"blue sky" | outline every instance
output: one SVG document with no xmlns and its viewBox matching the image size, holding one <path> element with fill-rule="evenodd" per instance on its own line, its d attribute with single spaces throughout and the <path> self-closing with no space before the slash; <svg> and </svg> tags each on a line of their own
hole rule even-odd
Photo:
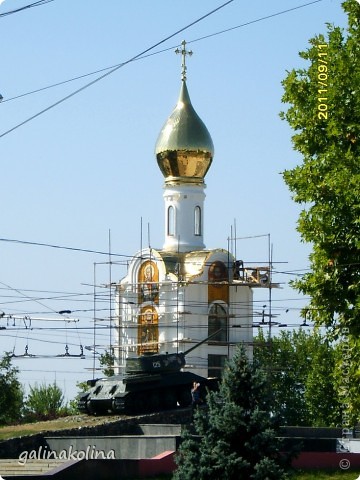
<svg viewBox="0 0 360 480">
<path fill-rule="evenodd" d="M 127 259 L 149 240 L 152 247 L 161 248 L 164 240 L 163 211 L 163 180 L 153 152 L 157 136 L 176 103 L 180 87 L 181 60 L 173 51 L 185 38 L 194 54 L 188 61 L 188 87 L 193 105 L 211 133 L 215 148 L 215 158 L 206 179 L 205 243 L 208 248 L 227 247 L 232 225 L 236 222 L 236 233 L 239 238 L 271 234 L 274 263 L 276 272 L 305 270 L 308 265 L 309 246 L 302 244 L 295 227 L 300 208 L 293 203 L 280 173 L 302 161 L 291 145 L 291 129 L 280 120 L 282 85 L 288 69 L 307 66 L 297 53 L 306 48 L 310 37 L 326 31 L 326 22 L 342 26 L 347 22 L 339 1 L 325 0 L 217 35 L 207 36 L 308 3 L 300 0 L 235 1 L 150 52 L 155 54 L 130 63 L 66 101 L 0 138 L 2 159 L 0 257 L 0 310 L 6 314 L 1 325 L 0 349 L 21 355 L 28 344 L 28 351 L 43 358 L 14 360 L 25 384 L 57 381 L 70 398 L 76 393 L 75 382 L 91 377 L 92 359 L 55 359 L 50 356 L 65 353 L 66 342 L 72 354 L 79 354 L 79 344 L 92 345 L 94 286 L 123 278 Z M 0 136 L 98 77 L 100 73 L 15 99 L 20 95 L 127 61 L 222 4 L 214 0 L 126 0 L 55 0 L 44 5 L 1 17 L 0 40 L 2 46 L 0 92 L 4 98 L 0 106 Z M 307 302 L 287 286 L 293 275 L 275 273 L 273 280 L 282 284 L 282 288 L 273 292 L 272 310 L 281 322 L 300 323 L 298 311 Z M 237 257 L 247 262 L 268 262 L 268 241 L 266 236 L 237 241 Z M 121 263 L 109 268 L 107 255 L 5 241 L 15 240 L 107 252 L 110 245 L 114 260 Z M 108 319 L 110 302 L 108 291 L 96 286 L 96 317 Z M 0 14 L 30 4 L 30 0 L 6 0 L 0 4 Z M 78 329 L 54 313 L 61 310 L 72 310 Z M 256 292 L 256 311 L 268 302 L 268 291 Z M 30 316 L 32 330 L 25 321 L 12 323 L 5 320 L 7 315 Z M 109 332 L 99 333 L 98 341 L 104 345 L 109 341 Z M 55 318 L 61 321 L 38 322 L 37 317 Z M 144 231 L 142 242 L 140 236 L 141 217 Z"/>
</svg>

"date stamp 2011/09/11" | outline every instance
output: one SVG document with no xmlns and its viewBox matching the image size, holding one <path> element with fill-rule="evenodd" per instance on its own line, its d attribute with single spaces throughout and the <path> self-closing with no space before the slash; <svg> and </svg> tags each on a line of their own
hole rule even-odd
<svg viewBox="0 0 360 480">
<path fill-rule="evenodd" d="M 328 91 L 328 69 L 327 52 L 328 44 L 318 44 L 318 56 L 317 60 L 318 62 L 317 69 L 318 91 L 318 96 L 317 115 L 318 119 L 328 119 L 328 99 L 327 95 Z"/>
</svg>

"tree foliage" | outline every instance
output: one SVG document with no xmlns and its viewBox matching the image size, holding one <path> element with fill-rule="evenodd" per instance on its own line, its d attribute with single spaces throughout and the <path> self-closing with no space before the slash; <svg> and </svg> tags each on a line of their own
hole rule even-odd
<svg viewBox="0 0 360 480">
<path fill-rule="evenodd" d="M 268 370 L 274 412 L 279 418 L 282 425 L 331 426 L 341 424 L 341 410 L 339 398 L 336 388 L 336 371 L 335 366 L 337 355 L 337 347 L 317 332 L 307 332 L 303 329 L 289 331 L 281 331 L 276 337 L 267 338 L 261 329 L 255 340 L 254 356 L 261 368 Z"/>
<path fill-rule="evenodd" d="M 22 411 L 24 396 L 23 388 L 18 379 L 18 374 L 19 372 L 17 368 L 12 366 L 10 353 L 6 352 L 0 361 L 0 425 L 11 423 L 20 419 Z"/>
<path fill-rule="evenodd" d="M 207 397 L 207 410 L 200 409 L 195 413 L 194 426 L 197 437 L 187 434 L 180 448 L 177 459 L 178 467 L 173 476 L 174 480 L 212 479 L 217 480 L 221 478 L 241 480 L 266 480 L 284 480 L 288 478 L 284 468 L 285 460 L 280 454 L 280 441 L 276 438 L 277 422 L 271 414 L 271 405 L 269 401 L 266 377 L 262 371 L 254 365 L 250 364 L 243 349 L 239 348 L 225 369 L 219 392 L 210 392 Z"/>
<path fill-rule="evenodd" d="M 89 386 L 86 381 L 81 381 L 83 382 L 77 382 L 76 385 L 77 389 L 78 387 L 78 391 L 75 397 L 76 398 L 74 398 L 70 400 L 67 408 L 69 415 L 75 415 L 79 413 L 78 406 L 78 404 L 79 396 L 88 390 L 89 390 Z"/>
<path fill-rule="evenodd" d="M 349 395 L 348 400 L 354 419 L 360 410 L 359 364 L 360 360 L 360 161 L 360 4 L 353 0 L 345 0 L 342 5 L 348 16 L 348 26 L 345 32 L 340 28 L 328 24 L 326 35 L 320 34 L 309 40 L 310 47 L 299 55 L 307 62 L 306 68 L 290 71 L 283 82 L 284 90 L 283 101 L 290 106 L 282 116 L 296 133 L 292 138 L 294 148 L 303 155 L 302 164 L 284 172 L 284 179 L 293 195 L 293 199 L 304 206 L 298 221 L 298 229 L 303 240 L 312 244 L 312 252 L 310 256 L 311 271 L 293 284 L 299 291 L 310 296 L 309 310 L 311 317 L 317 324 L 329 327 L 336 339 L 344 330 L 350 335 L 351 355 L 351 365 L 349 371 Z M 321 103 L 325 112 L 319 110 Z"/>
<path fill-rule="evenodd" d="M 109 377 L 114 375 L 114 371 L 115 355 L 113 349 L 109 350 L 111 351 L 105 350 L 105 352 L 104 353 L 100 355 L 99 359 L 100 365 L 104 374 L 104 375 Z"/>
<path fill-rule="evenodd" d="M 29 387 L 30 391 L 25 404 L 28 416 L 32 417 L 32 418 L 45 420 L 55 418 L 62 415 L 64 407 L 64 396 L 62 391 L 55 382 L 50 385 L 44 384 L 32 386 Z"/>
</svg>

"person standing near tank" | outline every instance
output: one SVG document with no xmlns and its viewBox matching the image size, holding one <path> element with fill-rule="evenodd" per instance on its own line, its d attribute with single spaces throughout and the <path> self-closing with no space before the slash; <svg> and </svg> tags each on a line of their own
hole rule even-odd
<svg viewBox="0 0 360 480">
<path fill-rule="evenodd" d="M 200 383 L 194 382 L 193 383 L 193 388 L 191 389 L 192 405 L 192 410 L 194 411 L 195 408 L 202 403 L 202 401 L 200 395 Z"/>
</svg>

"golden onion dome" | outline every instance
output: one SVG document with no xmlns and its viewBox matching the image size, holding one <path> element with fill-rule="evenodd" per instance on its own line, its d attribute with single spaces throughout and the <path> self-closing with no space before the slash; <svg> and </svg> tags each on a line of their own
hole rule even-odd
<svg viewBox="0 0 360 480">
<path fill-rule="evenodd" d="M 167 183 L 191 183 L 200 184 L 204 183 L 204 178 L 212 162 L 214 151 L 213 143 L 210 135 L 205 125 L 192 106 L 185 80 L 183 80 L 178 101 L 174 110 L 164 125 L 157 140 L 155 148 L 155 152 L 160 169 L 164 176 Z"/>
</svg>

